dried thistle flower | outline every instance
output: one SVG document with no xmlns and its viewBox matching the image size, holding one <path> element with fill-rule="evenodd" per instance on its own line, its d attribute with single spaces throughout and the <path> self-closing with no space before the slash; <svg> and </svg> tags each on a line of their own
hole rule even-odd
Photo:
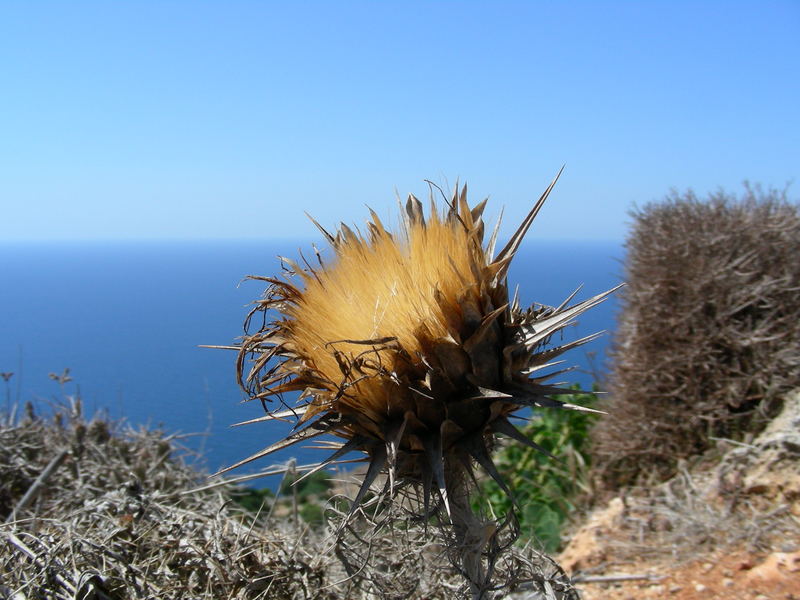
<svg viewBox="0 0 800 600">
<path fill-rule="evenodd" d="M 546 382 L 556 374 L 548 371 L 558 356 L 595 338 L 597 334 L 549 348 L 551 337 L 610 294 L 611 290 L 570 306 L 574 293 L 558 307 L 534 306 L 522 309 L 516 296 L 509 300 L 506 273 L 525 235 L 556 182 L 556 177 L 502 250 L 494 255 L 498 226 L 484 245 L 483 203 L 469 207 L 466 186 L 455 190 L 441 214 L 432 193 L 428 216 L 417 198 L 410 196 L 406 202 L 401 236 L 390 234 L 372 210 L 366 237 L 343 224 L 334 236 L 314 221 L 334 250 L 334 260 L 325 265 L 317 251 L 318 266 L 301 266 L 283 258 L 294 280 L 256 276 L 270 285 L 246 319 L 246 335 L 239 349 L 237 368 L 240 382 L 251 397 L 265 402 L 288 392 L 300 392 L 298 404 L 247 422 L 296 417 L 296 427 L 290 435 L 230 468 L 234 468 L 301 441 L 330 433 L 344 441 L 318 468 L 324 468 L 352 450 L 367 454 L 369 465 L 350 512 L 354 512 L 377 477 L 384 472 L 390 497 L 395 489 L 410 486 L 420 489 L 424 514 L 428 514 L 432 497 L 457 524 L 470 505 L 458 491 L 468 487 L 476 464 L 482 468 L 511 496 L 489 457 L 497 434 L 507 435 L 524 444 L 539 448 L 513 426 L 508 417 L 526 407 L 582 409 L 550 397 L 571 392 Z M 259 316 L 260 328 L 250 334 L 254 318 Z"/>
</svg>

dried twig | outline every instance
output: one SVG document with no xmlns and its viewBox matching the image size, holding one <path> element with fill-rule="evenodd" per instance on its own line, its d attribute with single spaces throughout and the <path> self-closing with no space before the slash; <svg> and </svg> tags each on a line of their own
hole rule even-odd
<svg viewBox="0 0 800 600">
<path fill-rule="evenodd" d="M 5 533 L 6 538 L 10 544 L 14 546 L 31 559 L 36 564 L 43 568 L 47 567 L 45 561 L 25 544 L 25 543 L 12 533 Z M 69 592 L 73 595 L 75 594 L 76 590 L 75 586 L 64 578 L 61 574 L 55 573 L 53 576 L 56 581 Z"/>
<path fill-rule="evenodd" d="M 652 574 L 621 574 L 617 575 L 581 575 L 571 578 L 572 583 L 609 583 L 627 581 L 647 580 L 654 581 L 659 581 L 665 578 L 663 576 Z"/>
<path fill-rule="evenodd" d="M 68 449 L 63 449 L 54 457 L 28 489 L 24 496 L 22 497 L 6 520 L 6 523 L 16 520 L 16 516 L 26 509 L 36 498 L 40 492 L 44 484 L 61 464 L 66 458 L 69 453 Z"/>
</svg>

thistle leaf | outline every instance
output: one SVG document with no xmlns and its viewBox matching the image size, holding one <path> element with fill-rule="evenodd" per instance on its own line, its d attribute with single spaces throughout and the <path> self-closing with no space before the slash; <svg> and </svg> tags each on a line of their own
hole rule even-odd
<svg viewBox="0 0 800 600">
<path fill-rule="evenodd" d="M 264 415 L 260 417 L 232 424 L 231 427 L 236 427 L 273 420 L 282 420 L 286 421 L 290 416 L 299 419 L 308 410 L 309 404 L 303 405 L 287 409 L 283 411 L 275 412 Z"/>
<path fill-rule="evenodd" d="M 507 244 L 495 259 L 494 263 L 501 261 L 508 256 L 514 256 L 528 230 L 544 204 L 563 171 L 564 167 L 563 165 L 555 177 L 516 231 Z M 505 276 L 505 271 L 501 276 Z"/>
<path fill-rule="evenodd" d="M 543 447 L 529 439 L 519 430 L 505 418 L 501 418 L 493 421 L 489 426 L 497 433 L 504 434 L 521 443 L 546 455 L 552 459 L 558 461 L 555 456 Z"/>
<path fill-rule="evenodd" d="M 452 517 L 447 493 L 442 452 L 442 440 L 440 432 L 435 433 L 427 436 L 423 439 L 423 443 L 426 456 L 428 460 L 428 464 L 439 489 L 440 495 L 444 503 L 448 517 Z"/>
<path fill-rule="evenodd" d="M 314 422 L 303 429 L 293 433 L 287 437 L 273 444 L 243 460 L 238 462 L 231 466 L 222 469 L 214 474 L 216 476 L 237 468 L 295 444 L 324 434 L 334 429 L 333 424 L 318 430 L 315 426 L 319 424 L 319 420 Z"/>
<path fill-rule="evenodd" d="M 347 517 L 343 523 L 347 523 L 351 518 L 360 505 L 364 496 L 385 465 L 387 457 L 386 452 L 386 447 L 382 444 L 378 444 L 373 447 L 373 452 L 368 469 L 361 486 L 353 502 Z"/>
<path fill-rule="evenodd" d="M 292 485 L 295 485 L 317 472 L 323 469 L 334 462 L 343 455 L 353 450 L 366 448 L 365 443 L 368 439 L 358 436 L 349 441 L 316 466 L 294 481 Z"/>
<path fill-rule="evenodd" d="M 470 438 L 466 441 L 465 445 L 468 452 L 478 463 L 495 481 L 501 489 L 505 492 L 512 502 L 514 502 L 514 496 L 497 470 L 486 448 L 481 436 L 477 435 Z"/>
</svg>

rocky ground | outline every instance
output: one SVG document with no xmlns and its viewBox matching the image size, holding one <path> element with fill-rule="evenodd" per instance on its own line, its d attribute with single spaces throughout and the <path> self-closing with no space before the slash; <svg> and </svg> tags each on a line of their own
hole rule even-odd
<svg viewBox="0 0 800 600">
<path fill-rule="evenodd" d="M 595 509 L 577 529 L 558 561 L 579 582 L 583 600 L 630 600 L 642 598 L 668 598 L 676 600 L 800 600 L 800 391 L 789 396 L 782 412 L 761 435 L 745 443 L 720 440 L 716 451 L 680 468 L 674 479 L 652 488 L 630 490 Z"/>
<path fill-rule="evenodd" d="M 631 600 L 643 598 L 668 598 L 676 600 L 800 600 L 800 552 L 775 552 L 767 554 L 740 549 L 719 551 L 673 569 L 669 564 L 644 561 L 629 563 L 626 568 L 619 571 L 651 575 L 653 579 L 610 583 L 591 583 L 579 584 L 584 600 Z"/>
</svg>

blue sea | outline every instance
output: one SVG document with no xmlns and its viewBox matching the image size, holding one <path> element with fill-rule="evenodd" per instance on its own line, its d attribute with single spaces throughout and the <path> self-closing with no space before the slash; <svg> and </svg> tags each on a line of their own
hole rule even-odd
<svg viewBox="0 0 800 600">
<path fill-rule="evenodd" d="M 47 375 L 69 369 L 73 380 L 65 385 L 66 393 L 80 392 L 86 412 L 104 411 L 133 425 L 160 426 L 169 432 L 198 433 L 183 440 L 201 455 L 199 466 L 214 472 L 276 441 L 289 427 L 279 422 L 233 428 L 229 425 L 264 414 L 259 403 L 246 402 L 235 381 L 235 352 L 198 347 L 205 344 L 231 345 L 242 332 L 242 323 L 250 303 L 262 294 L 264 283 L 243 280 L 246 275 L 276 275 L 280 270 L 278 255 L 295 257 L 311 243 L 269 240 L 260 242 L 101 242 L 0 243 L 0 372 L 14 372 L 7 389 L 0 388 L 0 410 L 5 410 L 7 390 L 13 403 L 31 401 L 47 414 L 51 401 L 61 396 L 60 386 Z M 579 285 L 584 285 L 576 301 L 610 288 L 621 281 L 623 249 L 619 242 L 532 241 L 522 246 L 509 272 L 510 289 L 519 284 L 522 303 L 539 302 L 556 306 Z M 608 335 L 566 356 L 581 369 L 563 376 L 587 389 L 604 366 Z M 563 337 L 567 340 L 614 327 L 616 302 L 613 298 L 588 313 Z M 324 451 L 294 447 L 275 454 L 269 462 L 282 463 L 294 456 L 302 465 L 325 457 Z M 262 460 L 235 473 L 245 474 L 268 466 Z M 274 487 L 277 483 L 265 479 L 253 485 Z"/>
</svg>

